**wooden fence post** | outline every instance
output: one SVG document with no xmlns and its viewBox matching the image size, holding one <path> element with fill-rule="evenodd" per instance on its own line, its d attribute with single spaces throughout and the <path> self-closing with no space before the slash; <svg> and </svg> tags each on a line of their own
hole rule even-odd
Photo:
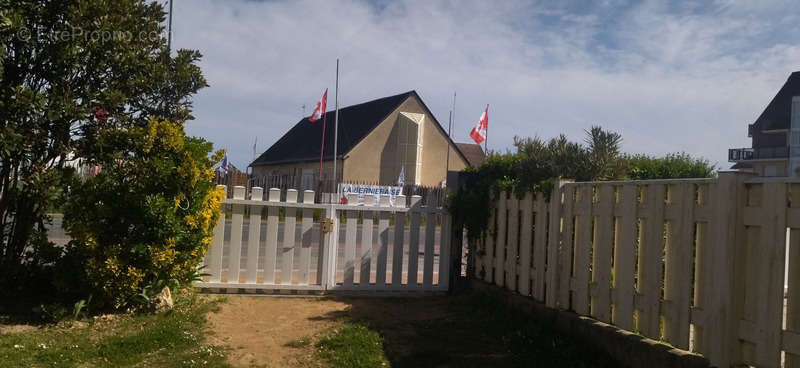
<svg viewBox="0 0 800 368">
<path fill-rule="evenodd" d="M 705 353 L 713 366 L 728 367 L 739 357 L 738 347 L 738 311 L 744 295 L 741 285 L 736 284 L 737 251 L 744 242 L 744 228 L 742 224 L 743 207 L 746 202 L 746 193 L 744 181 L 753 175 L 748 173 L 722 172 L 718 178 L 712 199 L 712 222 L 710 231 L 713 237 L 712 247 L 709 251 L 708 263 L 709 269 L 704 274 L 708 276 L 707 282 L 709 294 L 707 293 L 704 314 L 706 321 L 704 335 L 706 340 L 702 345 L 708 349 Z M 737 256 L 743 257 L 744 253 Z"/>
<path fill-rule="evenodd" d="M 547 253 L 546 283 L 545 302 L 548 307 L 555 308 L 557 304 L 559 275 L 559 255 L 561 224 L 562 200 L 562 186 L 570 181 L 560 179 L 554 179 L 555 184 L 552 191 L 549 206 L 549 231 Z"/>
</svg>

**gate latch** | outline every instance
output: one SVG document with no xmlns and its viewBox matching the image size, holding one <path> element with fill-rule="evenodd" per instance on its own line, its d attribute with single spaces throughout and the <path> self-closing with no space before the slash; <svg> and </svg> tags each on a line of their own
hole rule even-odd
<svg viewBox="0 0 800 368">
<path fill-rule="evenodd" d="M 333 231 L 334 223 L 333 224 L 333 219 L 329 218 L 325 218 L 322 223 L 322 232 L 325 233 L 329 233 Z"/>
</svg>

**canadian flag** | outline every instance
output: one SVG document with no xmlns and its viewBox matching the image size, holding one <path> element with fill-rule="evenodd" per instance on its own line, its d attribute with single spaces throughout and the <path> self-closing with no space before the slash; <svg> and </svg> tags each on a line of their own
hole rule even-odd
<svg viewBox="0 0 800 368">
<path fill-rule="evenodd" d="M 326 111 L 327 89 L 326 89 L 322 98 L 317 104 L 315 109 L 312 113 L 312 115 L 308 118 L 310 122 L 316 122 L 322 118 Z"/>
<path fill-rule="evenodd" d="M 473 128 L 470 134 L 471 138 L 478 144 L 480 144 L 486 139 L 488 128 L 488 104 L 486 108 L 481 116 L 479 121 L 475 128 Z"/>
</svg>

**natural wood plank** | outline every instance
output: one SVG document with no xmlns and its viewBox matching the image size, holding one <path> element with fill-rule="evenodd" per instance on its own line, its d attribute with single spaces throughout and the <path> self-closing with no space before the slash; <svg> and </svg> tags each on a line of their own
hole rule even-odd
<svg viewBox="0 0 800 368">
<path fill-rule="evenodd" d="M 689 337 L 692 278 L 692 249 L 694 238 L 695 224 L 693 218 L 693 212 L 695 200 L 695 192 L 693 184 L 687 183 L 682 183 L 671 186 L 671 205 L 678 210 L 679 216 L 674 220 L 670 221 L 667 239 L 665 266 L 665 284 L 664 289 L 665 297 L 673 306 L 669 314 L 664 313 L 666 321 L 664 331 L 666 340 L 675 346 L 685 350 L 689 349 Z"/>
<path fill-rule="evenodd" d="M 432 290 L 434 269 L 435 245 L 435 233 L 437 226 L 437 214 L 433 213 L 428 213 L 426 216 L 425 239 L 423 270 L 423 290 Z M 447 261 L 447 257 L 440 257 L 440 262 Z"/>
<path fill-rule="evenodd" d="M 787 344 L 786 333 L 784 333 L 784 349 L 787 350 L 786 361 L 786 368 L 800 368 L 800 229 L 796 228 L 790 229 L 789 252 L 789 266 L 787 292 L 787 315 L 786 330 L 794 333 L 794 344 L 791 349 Z M 800 189 L 800 186 L 796 187 L 792 186 L 792 196 L 800 195 L 795 189 Z M 793 201 L 791 206 L 800 206 L 800 203 Z"/>
<path fill-rule="evenodd" d="M 250 206 L 250 210 L 248 226 L 247 258 L 246 265 L 247 270 L 245 280 L 246 283 L 257 283 L 258 263 L 260 243 L 261 215 L 262 206 Z M 260 187 L 253 187 L 251 190 L 251 200 L 263 201 L 263 189 Z"/>
<path fill-rule="evenodd" d="M 231 235 L 228 263 L 228 274 L 227 281 L 230 283 L 238 283 L 240 276 L 240 269 L 241 251 L 243 228 L 244 205 L 234 204 L 232 208 Z M 245 193 L 245 187 L 241 186 L 234 186 L 233 197 L 235 199 L 244 199 Z"/>
<path fill-rule="evenodd" d="M 484 234 L 485 248 L 485 253 L 483 257 L 483 269 L 484 273 L 483 278 L 485 282 L 494 283 L 494 267 L 495 261 L 494 257 L 495 251 L 495 239 L 497 227 L 496 222 L 497 217 L 496 214 L 498 210 L 496 205 L 490 208 L 490 213 L 487 232 Z"/>
<path fill-rule="evenodd" d="M 506 266 L 506 288 L 512 291 L 516 291 L 517 287 L 517 256 L 519 244 L 519 201 L 516 196 L 516 193 L 512 192 L 511 197 L 508 201 L 508 211 L 509 215 L 507 219 L 508 226 L 507 237 L 507 255 L 505 264 Z"/>
<path fill-rule="evenodd" d="M 558 301 L 558 306 L 563 309 L 569 309 L 571 290 L 569 281 L 572 277 L 574 246 L 575 248 L 574 237 L 574 217 L 573 208 L 575 205 L 575 187 L 568 184 L 564 186 L 563 225 L 562 243 L 560 261 L 561 266 Z"/>
<path fill-rule="evenodd" d="M 545 304 L 551 308 L 555 308 L 557 304 L 559 267 L 559 259 L 561 240 L 562 207 L 563 187 L 569 181 L 563 180 L 558 180 L 556 186 L 551 194 L 550 204 L 549 229 L 547 252 L 546 287 Z"/>
<path fill-rule="evenodd" d="M 507 223 L 508 214 L 507 207 L 507 192 L 504 191 L 500 193 L 500 199 L 498 203 L 497 236 L 495 246 L 495 267 L 494 284 L 501 287 L 504 287 L 506 279 L 505 265 L 506 263 L 506 241 L 508 228 Z"/>
<path fill-rule="evenodd" d="M 638 221 L 636 216 L 637 202 L 637 187 L 633 184 L 626 184 L 621 187 L 620 202 L 622 208 L 621 215 L 617 223 L 614 262 L 614 313 L 613 318 L 614 324 L 625 330 L 633 331 L 633 303 L 635 291 L 634 287 L 635 265 L 635 246 Z"/>
<path fill-rule="evenodd" d="M 303 208 L 303 216 L 301 224 L 301 247 L 299 253 L 299 284 L 306 285 L 309 283 L 309 276 L 311 264 L 311 252 L 313 237 L 313 210 L 310 208 Z M 314 199 L 314 192 L 310 190 L 305 190 L 303 197 L 303 203 L 313 203 Z"/>
<path fill-rule="evenodd" d="M 267 230 L 265 242 L 264 271 L 263 279 L 265 284 L 275 284 L 275 274 L 277 259 L 277 245 L 278 233 L 279 211 L 278 204 L 280 200 L 280 189 L 276 188 L 271 188 L 269 192 L 269 198 L 270 206 L 267 211 Z"/>
<path fill-rule="evenodd" d="M 614 222 L 613 213 L 614 189 L 612 185 L 605 184 L 599 186 L 598 204 L 593 257 L 593 270 L 592 275 L 593 281 L 597 286 L 597 293 L 592 302 L 592 315 L 599 320 L 603 322 L 609 323 L 611 319 L 610 297 L 611 293 L 611 270 Z"/>
<path fill-rule="evenodd" d="M 221 267 L 224 242 L 225 216 L 225 206 L 224 202 L 221 206 L 221 213 L 216 224 L 212 241 L 208 253 L 209 263 L 210 282 L 220 282 L 221 278 Z M 226 187 L 221 185 L 216 187 L 218 191 L 226 192 Z"/>
<path fill-rule="evenodd" d="M 531 260 L 533 236 L 533 219 L 534 215 L 533 210 L 534 195 L 529 191 L 525 196 L 520 205 L 522 214 L 521 219 L 520 251 L 519 258 L 519 281 L 517 289 L 519 293 L 526 296 L 531 295 L 531 289 L 530 285 L 531 277 Z"/>
<path fill-rule="evenodd" d="M 763 187 L 761 207 L 764 212 L 763 222 L 760 233 L 758 279 L 762 281 L 759 284 L 759 301 L 757 305 L 757 319 L 759 328 L 762 333 L 756 347 L 756 361 L 759 366 L 779 366 L 781 362 L 781 350 L 780 346 L 783 316 L 783 297 L 786 233 L 786 216 L 787 198 L 786 183 L 764 183 Z"/>
<path fill-rule="evenodd" d="M 588 315 L 589 311 L 589 270 L 590 254 L 593 244 L 592 229 L 594 220 L 591 211 L 591 204 L 593 196 L 593 187 L 586 185 L 580 187 L 579 198 L 579 204 L 580 208 L 576 220 L 577 224 L 576 237 L 576 246 L 574 272 L 576 285 L 574 285 L 573 309 L 577 314 Z"/>
<path fill-rule="evenodd" d="M 284 232 L 282 248 L 281 271 L 281 284 L 292 284 L 294 264 L 296 220 L 296 214 L 297 208 L 288 206 L 285 209 Z M 294 189 L 287 189 L 286 204 L 292 204 L 297 203 L 297 191 Z"/>
<path fill-rule="evenodd" d="M 660 339 L 659 323 L 660 319 L 660 307 L 662 279 L 662 262 L 664 234 L 664 221 L 663 217 L 664 211 L 665 185 L 661 184 L 654 184 L 646 186 L 646 206 L 644 210 L 647 214 L 644 242 L 640 244 L 639 255 L 639 276 L 638 293 L 643 296 L 643 307 L 638 314 L 638 327 L 645 336 L 655 339 Z"/>
<path fill-rule="evenodd" d="M 532 263 L 533 267 L 532 290 L 532 294 L 534 298 L 540 301 L 545 301 L 546 265 L 547 247 L 547 224 L 548 205 L 543 194 L 539 193 L 536 197 L 536 201 L 534 204 L 536 213 L 535 220 L 535 225 L 533 237 L 533 256 Z"/>
</svg>

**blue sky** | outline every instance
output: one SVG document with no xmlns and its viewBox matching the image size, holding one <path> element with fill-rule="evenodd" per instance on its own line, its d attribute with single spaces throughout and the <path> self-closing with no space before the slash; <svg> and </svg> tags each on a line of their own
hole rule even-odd
<svg viewBox="0 0 800 368">
<path fill-rule="evenodd" d="M 175 0 L 173 47 L 199 49 L 204 55 L 201 66 L 211 86 L 195 96 L 195 120 L 186 125 L 190 134 L 203 137 L 228 150 L 231 161 L 242 169 L 251 161 L 254 138 L 258 137 L 258 153 L 266 149 L 302 117 L 302 104 L 308 115 L 326 87 L 333 93 L 336 57 L 341 58 L 340 105 L 344 106 L 416 89 L 441 123 L 446 125 L 454 90 L 458 93 L 454 139 L 465 143 L 485 104 L 490 104 L 490 150 L 511 150 L 514 135 L 549 138 L 563 133 L 574 140 L 582 140 L 584 130 L 595 124 L 622 134 L 624 152 L 660 154 L 683 151 L 706 158 L 727 169 L 727 148 L 749 146 L 746 130 L 792 72 L 800 69 L 800 1 L 788 1 L 565 1 L 313 1 Z"/>
</svg>

